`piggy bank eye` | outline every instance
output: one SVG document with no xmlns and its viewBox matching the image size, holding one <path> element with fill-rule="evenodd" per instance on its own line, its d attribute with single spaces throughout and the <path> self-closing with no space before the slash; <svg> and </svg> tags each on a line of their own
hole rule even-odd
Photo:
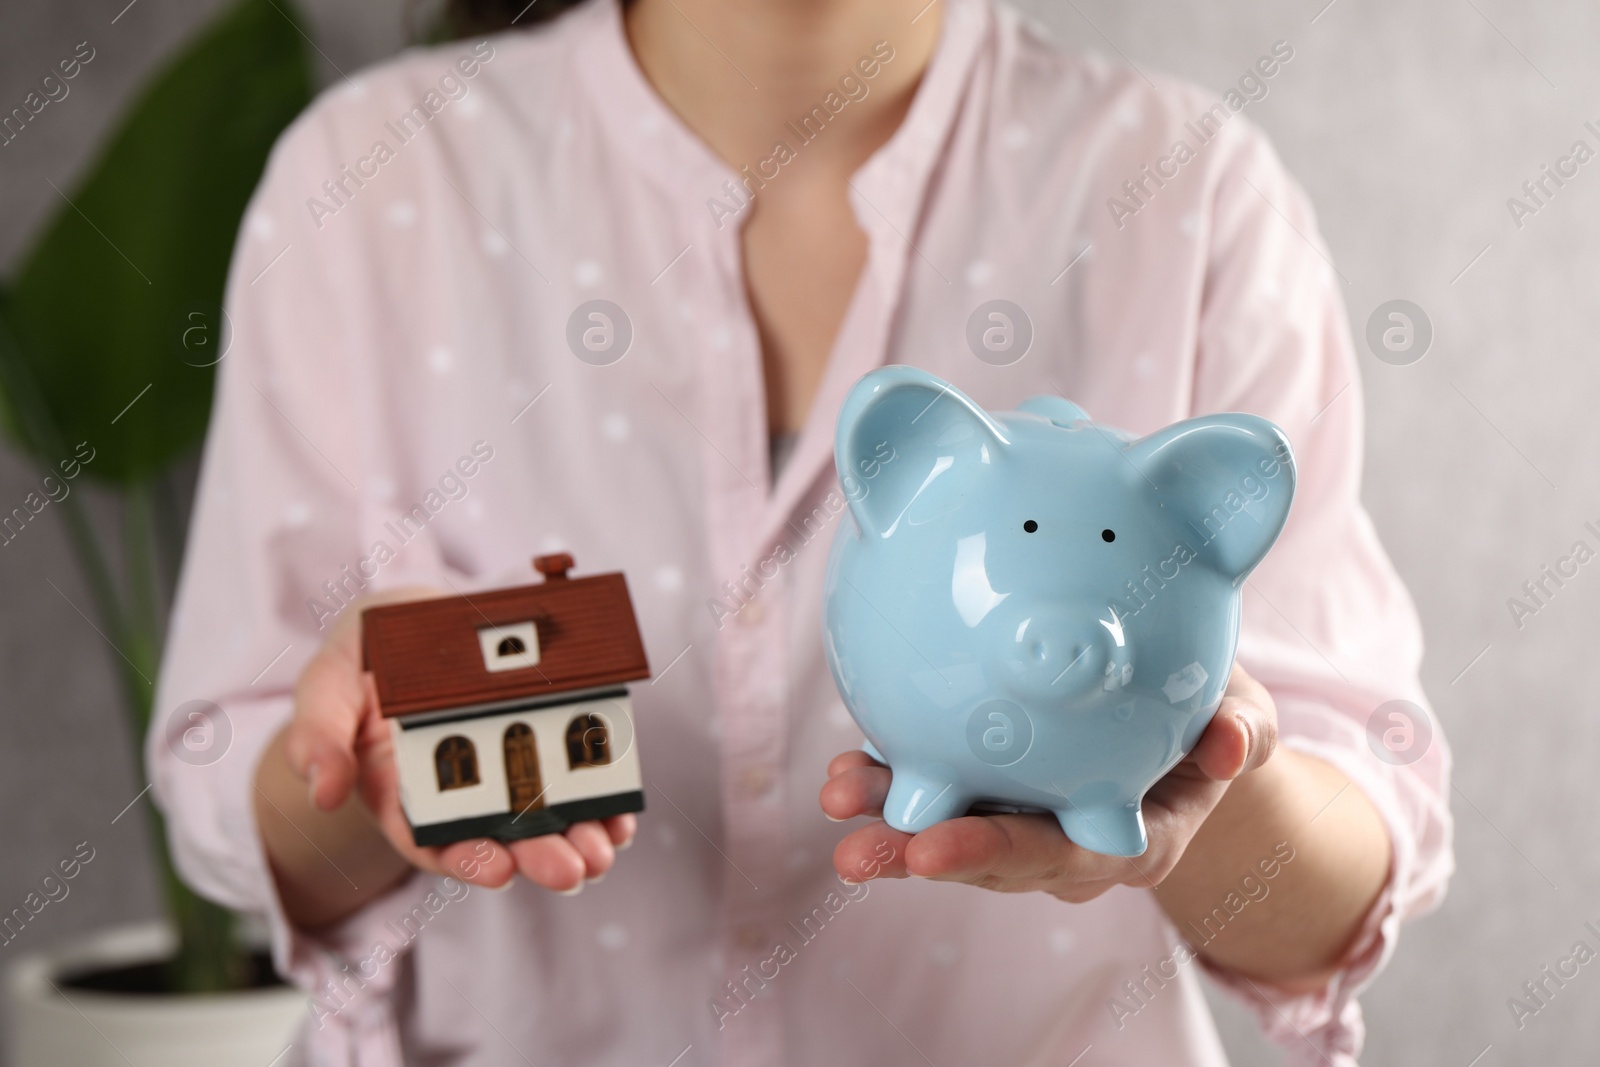
<svg viewBox="0 0 1600 1067">
<path fill-rule="evenodd" d="M 1024 531 L 1030 533 L 1036 532 L 1038 528 L 1038 525 L 1036 521 L 1029 519 L 1024 522 L 1023 527 Z"/>
<path fill-rule="evenodd" d="M 1101 534 L 1102 540 L 1108 543 L 1114 542 L 1116 536 L 1114 532 L 1110 529 L 1104 529 Z"/>
</svg>

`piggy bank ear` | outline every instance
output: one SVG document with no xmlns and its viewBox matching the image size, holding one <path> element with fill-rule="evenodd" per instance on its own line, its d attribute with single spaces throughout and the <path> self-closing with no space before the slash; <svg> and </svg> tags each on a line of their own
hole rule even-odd
<svg viewBox="0 0 1600 1067">
<path fill-rule="evenodd" d="M 850 391 L 842 406 L 836 430 L 835 456 L 838 475 L 853 515 L 866 536 L 889 537 L 904 523 L 918 523 L 960 507 L 966 489 L 1006 441 L 1002 428 L 968 397 L 941 379 L 915 368 L 897 365 L 881 368 L 864 376 Z"/>
<path fill-rule="evenodd" d="M 1181 523 L 1185 542 L 1205 561 L 1238 584 L 1260 563 L 1279 535 L 1287 519 L 1297 479 L 1292 451 L 1284 431 L 1265 419 L 1245 414 L 1220 414 L 1186 420 L 1127 445 L 1126 454 L 1154 491 L 1159 505 Z"/>
</svg>

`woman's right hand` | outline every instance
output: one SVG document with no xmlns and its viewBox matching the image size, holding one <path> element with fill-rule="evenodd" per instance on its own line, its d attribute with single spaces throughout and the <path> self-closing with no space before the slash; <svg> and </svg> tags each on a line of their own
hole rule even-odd
<svg viewBox="0 0 1600 1067">
<path fill-rule="evenodd" d="M 617 850 L 630 844 L 637 826 L 633 814 L 575 824 L 564 832 L 510 842 L 470 839 L 437 848 L 416 846 L 399 799 L 399 784 L 389 727 L 380 714 L 371 676 L 361 667 L 360 610 L 365 606 L 441 595 L 434 591 L 411 589 L 363 600 L 347 608 L 295 686 L 293 718 L 268 749 L 256 773 L 258 823 L 287 913 L 307 928 L 330 924 L 357 910 L 417 868 L 491 888 L 505 887 L 517 874 L 556 892 L 573 893 L 610 870 Z"/>
</svg>

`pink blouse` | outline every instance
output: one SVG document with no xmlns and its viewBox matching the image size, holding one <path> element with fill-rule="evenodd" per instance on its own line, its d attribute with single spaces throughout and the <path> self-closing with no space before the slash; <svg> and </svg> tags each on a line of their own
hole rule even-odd
<svg viewBox="0 0 1600 1067">
<path fill-rule="evenodd" d="M 739 233 L 743 178 L 715 157 L 654 94 L 629 53 L 615 0 L 598 0 L 550 27 L 411 52 L 326 93 L 282 138 L 242 226 L 226 300 L 232 327 L 160 692 L 158 720 L 203 699 L 225 709 L 215 753 L 199 759 L 157 721 L 147 752 L 181 872 L 207 896 L 269 919 L 278 965 L 315 996 L 298 1053 L 310 1064 L 764 1065 L 1219 1065 L 1225 1062 L 1189 950 L 1146 889 L 1119 888 L 1084 906 L 911 879 L 842 886 L 829 859 L 846 828 L 826 821 L 816 803 L 829 758 L 862 742 L 825 669 L 818 614 L 827 544 L 841 513 L 829 442 L 848 385 L 884 361 L 924 366 L 996 410 L 1059 389 L 1104 422 L 1142 433 L 1203 411 L 1256 411 L 1285 427 L 1303 479 L 1286 534 L 1247 586 L 1240 661 L 1275 694 L 1285 744 L 1333 763 L 1374 801 L 1393 839 L 1392 877 L 1346 970 L 1316 995 L 1292 996 L 1215 971 L 1298 1063 L 1353 1064 L 1363 1036 L 1356 996 L 1392 952 L 1402 920 L 1437 904 L 1451 870 L 1447 748 L 1441 735 L 1411 764 L 1375 757 L 1366 723 L 1386 700 L 1421 701 L 1416 615 L 1359 502 L 1363 408 L 1340 289 L 1304 195 L 1248 118 L 1198 91 L 1055 48 L 1013 11 L 978 0 L 948 0 L 942 39 L 902 128 L 852 179 L 851 201 L 871 248 L 808 423 L 773 485 L 758 334 L 744 291 Z M 499 894 L 421 873 L 331 931 L 312 936 L 284 919 L 252 814 L 252 767 L 291 711 L 291 685 L 351 595 L 415 582 L 470 591 L 529 581 L 532 554 L 570 550 L 580 573 L 627 573 L 655 677 L 633 687 L 647 803 L 637 842 L 604 881 L 567 898 L 522 882 Z M 1032 339 L 1023 357 L 969 345 L 969 319 L 991 299 L 1023 309 Z M 1268 855 L 1223 910 L 1272 888 Z M 823 113 L 873 84 L 860 70 Z"/>
</svg>

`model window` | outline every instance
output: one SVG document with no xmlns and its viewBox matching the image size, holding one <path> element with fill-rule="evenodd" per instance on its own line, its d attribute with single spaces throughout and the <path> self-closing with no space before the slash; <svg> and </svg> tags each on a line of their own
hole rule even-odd
<svg viewBox="0 0 1600 1067">
<path fill-rule="evenodd" d="M 509 636 L 500 641 L 497 647 L 497 655 L 504 657 L 525 653 L 526 645 L 521 638 L 514 636 Z"/>
<path fill-rule="evenodd" d="M 441 791 L 471 786 L 479 783 L 479 778 L 474 745 L 467 737 L 457 735 L 444 738 L 436 748 L 435 759 L 438 784 Z"/>
<path fill-rule="evenodd" d="M 571 720 L 566 733 L 566 744 L 570 768 L 590 767 L 605 765 L 611 762 L 609 732 L 603 719 L 593 714 L 582 714 Z"/>
</svg>

